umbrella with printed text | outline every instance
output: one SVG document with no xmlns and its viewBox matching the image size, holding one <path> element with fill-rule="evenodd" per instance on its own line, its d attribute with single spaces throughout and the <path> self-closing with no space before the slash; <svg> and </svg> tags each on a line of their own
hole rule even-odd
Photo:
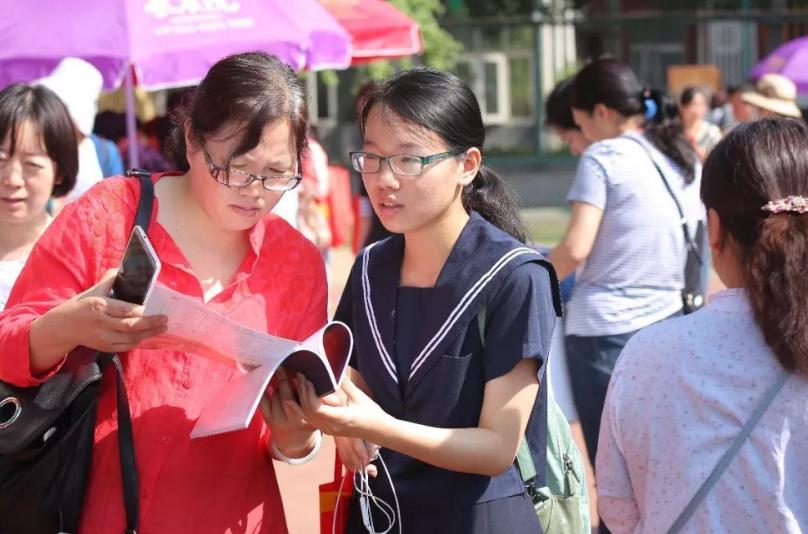
<svg viewBox="0 0 808 534">
<path fill-rule="evenodd" d="M 351 63 L 351 48 L 349 35 L 316 0 L 295 0 L 293 13 L 284 8 L 286 0 L 188 0 L 181 2 L 173 0 L 4 0 L 0 18 L 0 88 L 14 82 L 29 82 L 47 75 L 66 57 L 77 57 L 92 63 L 101 73 L 107 90 L 124 84 L 127 88 L 127 123 L 131 139 L 135 131 L 132 93 L 133 71 L 138 84 L 147 89 L 177 87 L 197 83 L 215 62 L 227 55 L 252 50 L 261 50 L 275 55 L 297 69 L 345 68 Z M 136 162 L 135 143 L 131 143 L 130 161 Z"/>
</svg>

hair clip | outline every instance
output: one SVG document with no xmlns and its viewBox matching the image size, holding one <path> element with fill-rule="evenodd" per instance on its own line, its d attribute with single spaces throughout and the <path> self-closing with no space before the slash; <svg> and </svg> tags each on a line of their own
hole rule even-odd
<svg viewBox="0 0 808 534">
<path fill-rule="evenodd" d="M 808 213 L 808 198 L 801 196 L 790 196 L 783 199 L 768 202 L 762 209 L 765 211 L 776 214 L 779 213 L 794 213 L 803 214 Z"/>
</svg>

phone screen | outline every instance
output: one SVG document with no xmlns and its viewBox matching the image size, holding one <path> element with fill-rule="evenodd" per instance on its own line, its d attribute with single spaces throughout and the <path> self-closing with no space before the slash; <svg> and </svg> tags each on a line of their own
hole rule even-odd
<svg viewBox="0 0 808 534">
<path fill-rule="evenodd" d="M 152 284 L 158 268 L 156 259 L 146 243 L 145 239 L 142 235 L 142 231 L 137 226 L 131 235 L 121 265 L 113 284 L 111 297 L 120 300 L 140 305 L 144 303 L 145 298 Z"/>
</svg>

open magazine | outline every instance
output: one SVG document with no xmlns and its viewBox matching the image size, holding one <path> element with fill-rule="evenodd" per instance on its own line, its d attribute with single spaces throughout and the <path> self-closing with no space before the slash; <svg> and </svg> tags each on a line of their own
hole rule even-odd
<svg viewBox="0 0 808 534">
<path fill-rule="evenodd" d="M 159 348 L 187 352 L 233 364 L 239 368 L 239 375 L 224 386 L 205 406 L 191 434 L 193 439 L 247 428 L 272 377 L 281 365 L 291 377 L 300 372 L 312 382 L 318 395 L 323 396 L 335 391 L 343 376 L 352 350 L 353 339 L 349 328 L 341 322 L 331 322 L 301 342 L 287 339 L 250 329 L 209 309 L 199 301 L 158 284 L 154 288 L 144 305 L 146 315 L 161 314 L 169 316 L 168 331 L 144 344 L 143 348 Z"/>
</svg>

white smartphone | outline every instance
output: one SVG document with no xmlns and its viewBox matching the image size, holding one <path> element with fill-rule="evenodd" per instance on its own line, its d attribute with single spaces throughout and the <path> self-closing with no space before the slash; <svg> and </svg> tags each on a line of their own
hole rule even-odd
<svg viewBox="0 0 808 534">
<path fill-rule="evenodd" d="M 160 273 L 161 263 L 141 226 L 134 226 L 120 266 L 111 290 L 110 297 L 135 304 L 142 305 L 146 301 L 152 290 Z"/>
</svg>

